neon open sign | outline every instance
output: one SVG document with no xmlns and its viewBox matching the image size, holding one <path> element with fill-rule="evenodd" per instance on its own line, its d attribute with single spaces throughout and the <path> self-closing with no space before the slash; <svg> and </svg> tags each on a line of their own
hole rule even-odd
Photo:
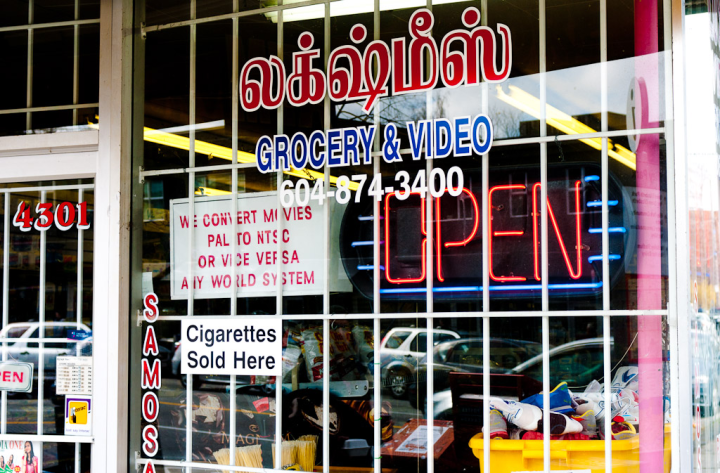
<svg viewBox="0 0 720 473">
<path fill-rule="evenodd" d="M 408 299 L 423 298 L 426 291 L 427 278 L 432 277 L 435 297 L 476 298 L 482 290 L 482 210 L 485 205 L 490 218 L 488 232 L 490 290 L 494 297 L 538 296 L 541 286 L 541 187 L 538 170 L 504 168 L 491 170 L 488 194 L 483 199 L 480 170 L 465 171 L 465 186 L 457 197 L 446 194 L 432 202 L 432 225 L 433 255 L 427 255 L 427 200 L 419 194 L 412 194 L 402 201 L 394 194 L 386 194 L 381 204 L 380 276 L 382 296 Z M 600 167 L 594 164 L 549 167 L 547 197 L 548 221 L 548 282 L 550 291 L 578 295 L 599 294 L 602 289 L 602 240 Z M 346 271 L 356 288 L 367 297 L 372 297 L 373 255 L 372 202 L 368 200 L 349 205 L 344 217 L 341 235 L 341 252 Z M 628 239 L 633 238 L 629 198 L 612 175 L 609 182 L 609 256 L 612 281 L 622 271 Z M 433 274 L 427 275 L 428 258 L 433 258 Z"/>
</svg>

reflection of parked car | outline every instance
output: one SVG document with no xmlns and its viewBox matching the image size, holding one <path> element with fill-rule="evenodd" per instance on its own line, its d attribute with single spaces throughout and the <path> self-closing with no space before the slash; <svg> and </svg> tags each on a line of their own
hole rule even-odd
<svg viewBox="0 0 720 473">
<path fill-rule="evenodd" d="M 43 353 L 44 376 L 46 380 L 53 380 L 55 376 L 56 356 L 73 355 L 76 342 L 67 340 L 81 340 L 90 336 L 91 331 L 87 325 L 67 322 L 46 322 L 42 338 L 49 339 L 57 339 L 50 342 L 44 342 Z M 40 348 L 37 340 L 40 336 L 40 322 L 21 322 L 9 324 L 0 331 L 0 338 L 7 339 L 7 360 L 31 363 L 35 366 L 33 375 L 38 376 L 38 367 Z"/>
<path fill-rule="evenodd" d="M 602 378 L 604 368 L 603 359 L 603 338 L 593 338 L 570 342 L 551 349 L 549 353 L 550 385 L 554 387 L 561 382 L 566 381 L 570 387 L 583 388 L 593 380 Z M 542 383 L 542 354 L 538 355 L 512 369 L 512 374 L 524 374 Z M 614 342 L 611 337 L 611 351 Z"/>
<path fill-rule="evenodd" d="M 468 338 L 454 340 L 437 345 L 433 351 L 433 365 L 434 391 L 438 392 L 449 389 L 449 372 L 481 372 L 483 363 L 483 338 Z M 508 373 L 511 369 L 541 353 L 543 346 L 539 343 L 519 340 L 490 338 L 490 372 L 495 373 Z M 409 398 L 411 405 L 416 406 L 418 398 L 424 399 L 426 386 L 427 356 L 419 363 L 417 381 L 409 385 Z"/>
<path fill-rule="evenodd" d="M 412 382 L 415 376 L 419 361 L 425 356 L 427 345 L 427 329 L 421 328 L 403 328 L 392 328 L 382 340 L 380 348 L 382 369 L 382 378 L 386 387 L 389 387 L 394 397 L 399 398 L 405 397 L 408 384 Z M 461 338 L 456 332 L 440 329 L 433 329 L 433 345 L 437 345 L 447 341 Z"/>
<path fill-rule="evenodd" d="M 564 381 L 571 387 L 582 391 L 593 379 L 602 379 L 604 370 L 603 357 L 603 338 L 593 338 L 574 341 L 554 348 L 549 351 L 550 383 L 552 387 Z M 491 372 L 520 375 L 525 375 L 542 384 L 542 356 L 540 344 L 513 340 L 491 339 Z M 452 408 L 451 395 L 447 379 L 448 371 L 482 373 L 482 339 L 474 339 L 480 342 L 479 356 L 474 356 L 472 360 L 473 364 L 454 363 L 446 358 L 445 363 L 438 363 L 434 370 L 434 405 L 436 419 L 450 418 Z M 409 392 L 411 403 L 416 402 L 425 410 L 425 377 L 426 359 L 421 367 L 420 384 L 411 386 Z M 516 356 L 519 345 L 514 348 L 507 346 L 512 344 L 525 344 L 523 348 L 531 357 L 514 366 L 506 364 L 510 359 L 502 360 L 507 354 L 508 347 Z M 506 346 L 496 348 L 495 342 L 502 343 Z M 445 346 L 438 346 L 435 351 L 441 352 Z M 611 338 L 611 350 L 614 342 Z"/>
</svg>

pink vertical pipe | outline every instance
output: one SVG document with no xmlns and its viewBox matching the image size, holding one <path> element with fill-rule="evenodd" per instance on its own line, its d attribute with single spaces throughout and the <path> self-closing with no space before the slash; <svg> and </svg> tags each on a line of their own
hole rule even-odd
<svg viewBox="0 0 720 473">
<path fill-rule="evenodd" d="M 637 302 L 639 310 L 656 310 L 662 308 L 661 239 L 660 149 L 658 135 L 642 135 L 638 144 L 636 173 L 638 229 L 637 275 Z M 662 357 L 662 321 L 660 316 L 645 316 L 638 319 L 639 416 L 640 426 L 640 473 L 655 473 L 663 471 L 663 437 L 664 433 Z M 659 101 L 660 95 L 658 75 L 660 69 L 658 49 L 658 2 L 651 0 L 635 0 L 634 9 L 635 51 L 635 74 L 640 84 L 647 86 L 647 94 L 640 94 L 641 100 L 647 97 L 648 101 L 642 104 L 646 112 L 640 122 L 642 128 L 656 126 L 659 121 Z"/>
</svg>

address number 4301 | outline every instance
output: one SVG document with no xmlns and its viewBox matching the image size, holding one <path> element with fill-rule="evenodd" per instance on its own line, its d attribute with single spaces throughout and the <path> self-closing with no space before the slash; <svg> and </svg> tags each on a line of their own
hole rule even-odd
<svg viewBox="0 0 720 473">
<path fill-rule="evenodd" d="M 39 231 L 45 231 L 54 225 L 61 231 L 67 231 L 76 225 L 78 229 L 87 229 L 90 225 L 88 221 L 87 210 L 87 202 L 83 202 L 76 204 L 68 202 L 61 202 L 55 206 L 51 203 L 38 203 L 35 208 L 35 218 L 33 218 L 31 206 L 27 205 L 25 201 L 21 201 L 11 223 L 25 233 L 33 228 Z"/>
</svg>

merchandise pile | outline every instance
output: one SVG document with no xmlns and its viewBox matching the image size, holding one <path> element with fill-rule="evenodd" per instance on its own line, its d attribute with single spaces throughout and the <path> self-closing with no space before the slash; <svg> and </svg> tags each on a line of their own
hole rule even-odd
<svg viewBox="0 0 720 473">
<path fill-rule="evenodd" d="M 339 323 L 330 329 L 329 375 L 333 381 L 358 379 L 372 373 L 369 369 L 373 360 L 374 350 L 372 329 L 366 326 L 356 326 L 350 327 Z M 299 323 L 291 325 L 285 332 L 283 351 L 283 369 L 284 377 L 283 382 L 290 382 L 293 369 L 301 363 L 304 358 L 308 382 L 318 382 L 322 380 L 325 369 L 323 365 L 323 327 L 316 325 L 304 325 Z"/>
<path fill-rule="evenodd" d="M 604 395 L 604 385 L 595 380 L 586 387 L 583 393 L 574 393 L 569 390 L 567 383 L 562 382 L 549 393 L 550 411 L 549 428 L 552 440 L 596 440 L 605 438 L 605 424 L 608 418 Z M 495 397 L 490 398 L 489 438 L 524 440 L 543 439 L 544 424 L 546 420 L 543 415 L 543 392 L 529 397 L 519 402 Z M 618 370 L 611 385 L 611 399 L 610 420 L 613 440 L 623 440 L 638 434 L 639 425 L 638 367 L 623 367 Z"/>
</svg>

